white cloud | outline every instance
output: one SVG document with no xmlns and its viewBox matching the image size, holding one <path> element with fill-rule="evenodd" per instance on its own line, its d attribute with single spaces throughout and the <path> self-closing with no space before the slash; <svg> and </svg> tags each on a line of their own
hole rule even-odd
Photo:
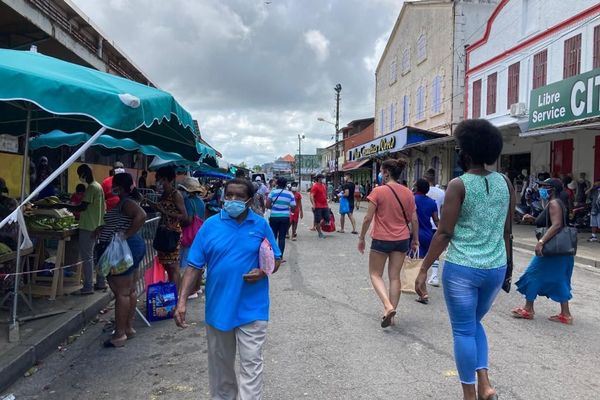
<svg viewBox="0 0 600 400">
<path fill-rule="evenodd" d="M 310 30 L 304 33 L 304 38 L 307 45 L 314 51 L 317 58 L 319 62 L 323 62 L 328 58 L 329 54 L 329 40 L 318 30 Z"/>
<path fill-rule="evenodd" d="M 363 62 L 367 70 L 374 74 L 376 72 L 377 66 L 385 48 L 387 41 L 389 37 L 389 33 L 386 33 L 378 38 L 375 43 L 374 49 L 372 54 L 363 58 Z"/>
</svg>

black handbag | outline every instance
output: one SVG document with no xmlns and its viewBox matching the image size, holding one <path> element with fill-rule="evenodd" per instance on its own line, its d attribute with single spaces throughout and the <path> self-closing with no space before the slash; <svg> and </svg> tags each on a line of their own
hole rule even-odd
<svg viewBox="0 0 600 400">
<path fill-rule="evenodd" d="M 506 293 L 510 293 L 512 283 L 513 267 L 513 222 L 512 215 L 513 211 L 511 207 L 512 202 L 510 201 L 511 197 L 511 187 L 508 178 L 504 176 L 507 184 L 509 196 L 509 211 L 508 209 L 509 228 L 510 232 L 509 237 L 509 246 L 507 254 L 507 266 L 505 276 L 502 284 L 502 288 Z"/>
<path fill-rule="evenodd" d="M 158 226 L 153 242 L 153 248 L 158 251 L 165 253 L 171 253 L 177 250 L 180 240 L 180 233 L 176 231 L 171 230 Z"/>
<path fill-rule="evenodd" d="M 569 226 L 567 220 L 567 212 L 561 201 L 559 200 L 563 213 L 563 225 L 560 231 L 543 245 L 542 256 L 566 256 L 564 255 L 575 256 L 577 249 L 577 236 L 578 232 L 576 228 Z M 545 235 L 549 228 L 549 208 L 546 211 L 546 227 L 536 229 L 536 238 L 539 240 Z"/>
</svg>

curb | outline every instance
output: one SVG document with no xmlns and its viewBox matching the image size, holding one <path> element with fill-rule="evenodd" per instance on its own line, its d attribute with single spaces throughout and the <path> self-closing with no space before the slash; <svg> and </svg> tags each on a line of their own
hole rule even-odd
<svg viewBox="0 0 600 400">
<path fill-rule="evenodd" d="M 48 323 L 47 328 L 34 334 L 29 338 L 23 341 L 17 346 L 8 352 L 0 361 L 0 393 L 5 390 L 17 380 L 38 361 L 46 357 L 50 354 L 70 335 L 80 330 L 99 313 L 98 312 L 108 304 L 111 299 L 111 295 L 108 291 L 82 310 L 73 310 L 65 313 Z"/>
<path fill-rule="evenodd" d="M 575 263 L 584 265 L 589 266 L 600 269 L 600 260 L 584 257 L 579 256 L 575 256 Z M 535 250 L 535 245 L 531 245 L 526 243 L 518 242 L 515 241 L 513 244 L 514 248 L 522 250 L 529 251 L 533 253 Z"/>
</svg>

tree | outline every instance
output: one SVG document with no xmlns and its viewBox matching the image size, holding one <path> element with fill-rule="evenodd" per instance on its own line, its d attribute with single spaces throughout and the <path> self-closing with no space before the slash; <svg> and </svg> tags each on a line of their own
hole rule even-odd
<svg viewBox="0 0 600 400">
<path fill-rule="evenodd" d="M 260 172 L 262 171 L 262 167 L 261 166 L 257 164 L 258 165 L 256 165 L 251 169 L 255 172 Z"/>
<path fill-rule="evenodd" d="M 246 163 L 244 162 L 239 163 L 238 166 L 237 164 L 238 168 L 248 169 L 248 167 Z"/>
</svg>

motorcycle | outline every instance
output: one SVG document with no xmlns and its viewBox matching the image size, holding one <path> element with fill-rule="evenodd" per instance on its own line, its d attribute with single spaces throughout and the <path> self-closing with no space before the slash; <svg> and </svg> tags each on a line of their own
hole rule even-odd
<svg viewBox="0 0 600 400">
<path fill-rule="evenodd" d="M 586 203 L 573 208 L 573 209 L 569 215 L 569 225 L 570 225 L 580 230 L 586 230 L 590 228 L 591 216 L 591 203 Z"/>
<path fill-rule="evenodd" d="M 543 207 L 541 199 L 537 190 L 537 189 L 532 188 L 527 189 L 522 203 L 515 206 L 514 219 L 517 224 L 525 223 L 527 222 L 523 222 L 523 217 L 526 215 L 530 215 L 536 218 L 543 211 Z"/>
</svg>

